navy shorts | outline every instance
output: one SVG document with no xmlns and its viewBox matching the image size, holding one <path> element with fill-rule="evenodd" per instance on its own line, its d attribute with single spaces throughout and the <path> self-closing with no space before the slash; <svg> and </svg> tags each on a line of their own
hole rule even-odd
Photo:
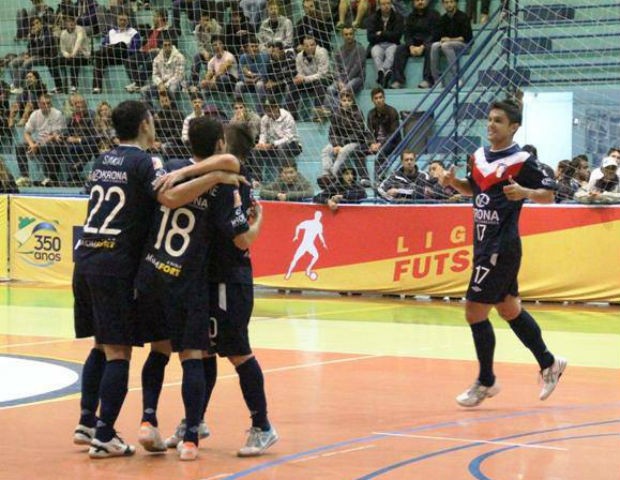
<svg viewBox="0 0 620 480">
<path fill-rule="evenodd" d="M 253 308 L 253 284 L 239 284 L 211 283 L 209 287 L 210 295 L 210 306 L 212 326 L 212 333 L 211 340 L 213 350 L 221 357 L 248 355 L 252 353 L 249 340 L 248 327 Z"/>
<path fill-rule="evenodd" d="M 97 343 L 107 345 L 136 345 L 136 339 L 137 327 L 135 315 L 135 297 L 133 283 L 133 279 L 128 278 L 89 274 L 82 274 L 74 272 L 72 284 L 74 299 L 74 323 L 76 338 L 83 338 L 94 336 Z"/>
<path fill-rule="evenodd" d="M 162 282 L 161 287 L 138 292 L 136 305 L 140 326 L 138 336 L 139 342 L 144 343 L 165 340 L 170 340 L 174 352 L 179 352 L 186 349 L 210 351 L 209 326 L 209 302 L 207 289 L 203 287 L 204 292 L 185 292 L 185 295 L 175 295 L 174 291 L 169 288 L 169 284 Z"/>
<path fill-rule="evenodd" d="M 517 279 L 521 261 L 521 252 L 508 250 L 491 256 L 482 256 L 474 259 L 473 269 L 466 296 L 466 300 L 486 304 L 491 304 L 495 305 L 504 301 L 507 295 L 517 297 L 519 294 L 518 281 Z"/>
</svg>

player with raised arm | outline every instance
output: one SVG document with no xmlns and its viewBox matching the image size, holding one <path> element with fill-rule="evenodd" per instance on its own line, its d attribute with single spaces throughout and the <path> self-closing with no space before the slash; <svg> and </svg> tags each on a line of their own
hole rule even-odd
<svg viewBox="0 0 620 480">
<path fill-rule="evenodd" d="M 86 359 L 82 373 L 81 417 L 74 433 L 74 443 L 90 445 L 89 454 L 92 458 L 133 455 L 135 447 L 125 443 L 116 433 L 114 426 L 127 392 L 129 366 L 136 325 L 134 310 L 134 281 L 156 202 L 172 208 L 185 204 L 220 182 L 238 183 L 239 176 L 222 172 L 213 172 L 163 192 L 158 192 L 154 186 L 155 179 L 164 173 L 162 162 L 145 151 L 155 139 L 153 118 L 145 104 L 135 101 L 124 101 L 113 110 L 112 121 L 120 142 L 116 148 L 101 155 L 94 164 L 89 183 L 90 194 L 86 220 L 81 238 L 75 247 L 75 266 L 73 278 L 75 329 L 77 339 L 94 335 L 95 345 Z M 238 168 L 236 158 L 225 154 L 214 164 L 214 168 L 232 170 Z M 98 419 L 96 414 L 99 401 L 101 405 Z"/>
<path fill-rule="evenodd" d="M 487 133 L 490 146 L 478 149 L 471 158 L 467 179 L 456 178 L 454 166 L 441 177 L 442 186 L 450 185 L 464 195 L 473 196 L 474 208 L 474 254 L 473 269 L 466 297 L 465 316 L 471 328 L 479 364 L 479 375 L 471 387 L 456 397 L 457 403 L 465 407 L 475 407 L 488 397 L 492 397 L 501 391 L 493 370 L 495 335 L 487 314 L 494 307 L 520 340 L 534 355 L 540 367 L 542 386 L 539 398 L 544 401 L 554 390 L 567 365 L 566 359 L 554 355 L 547 349 L 537 322 L 521 305 L 517 279 L 522 253 L 518 224 L 523 201 L 527 199 L 539 203 L 552 203 L 554 198 L 555 181 L 545 175 L 535 158 L 523 150 L 512 140 L 522 121 L 521 106 L 511 99 L 492 102 L 488 116 Z"/>
</svg>

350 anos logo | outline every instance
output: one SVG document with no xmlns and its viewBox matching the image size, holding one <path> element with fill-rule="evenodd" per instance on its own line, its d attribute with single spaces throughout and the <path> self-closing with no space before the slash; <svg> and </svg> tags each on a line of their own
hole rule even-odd
<svg viewBox="0 0 620 480">
<path fill-rule="evenodd" d="M 20 217 L 18 223 L 18 229 L 14 236 L 18 246 L 16 251 L 24 261 L 34 266 L 43 267 L 47 267 L 61 261 L 62 240 L 58 231 L 59 221 L 43 221 L 29 217 Z"/>
</svg>

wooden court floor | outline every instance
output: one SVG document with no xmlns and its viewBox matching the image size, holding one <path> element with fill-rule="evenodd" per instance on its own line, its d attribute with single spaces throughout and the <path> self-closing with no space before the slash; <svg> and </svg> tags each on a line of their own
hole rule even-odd
<svg viewBox="0 0 620 480">
<path fill-rule="evenodd" d="M 549 349 L 568 358 L 570 364 L 555 393 L 545 402 L 538 401 L 537 369 L 531 356 L 497 318 L 493 319 L 497 337 L 497 374 L 503 391 L 474 410 L 459 408 L 453 398 L 474 380 L 477 368 L 470 334 L 462 319 L 463 303 L 311 294 L 296 296 L 260 292 L 251 329 L 255 351 L 264 371 L 271 419 L 282 438 L 262 458 L 238 459 L 234 453 L 243 444 L 249 419 L 233 368 L 220 359 L 218 380 L 206 419 L 213 435 L 202 442 L 197 462 L 179 462 L 174 450 L 162 455 L 148 454 L 139 447 L 134 457 L 90 461 L 84 449 L 72 445 L 72 431 L 79 415 L 79 369 L 91 345 L 89 341 L 72 339 L 71 296 L 67 289 L 3 285 L 0 290 L 0 479 L 150 479 L 214 480 L 219 479 L 337 480 L 388 479 L 470 479 L 619 480 L 620 472 L 620 310 L 616 307 L 559 305 L 527 305 L 542 326 Z M 116 428 L 131 444 L 136 442 L 141 407 L 140 371 L 147 349 L 135 349 L 130 376 L 130 390 Z M 183 412 L 180 396 L 181 371 L 177 359 L 170 360 L 159 410 L 160 427 L 165 435 L 171 433 Z"/>
</svg>

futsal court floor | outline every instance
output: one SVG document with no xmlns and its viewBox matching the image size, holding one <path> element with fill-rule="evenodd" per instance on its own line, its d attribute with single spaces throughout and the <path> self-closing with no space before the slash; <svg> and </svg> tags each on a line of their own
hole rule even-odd
<svg viewBox="0 0 620 480">
<path fill-rule="evenodd" d="M 346 298 L 333 294 L 282 295 L 271 291 L 258 291 L 251 333 L 254 349 L 264 371 L 270 418 L 281 438 L 263 457 L 238 459 L 235 452 L 244 442 L 249 419 L 233 367 L 220 359 L 218 379 L 206 419 L 213 434 L 201 443 L 199 460 L 180 463 L 174 450 L 162 455 L 148 454 L 139 445 L 135 457 L 89 460 L 86 449 L 72 444 L 72 432 L 79 415 L 79 373 L 92 341 L 73 339 L 72 300 L 70 289 L 0 284 L 0 480 L 81 480 L 168 479 L 213 480 L 219 479 L 336 480 L 396 479 L 451 480 L 479 479 L 506 480 L 620 480 L 620 310 L 619 306 L 526 304 L 542 326 L 545 339 L 552 352 L 568 357 L 569 365 L 554 394 L 545 402 L 538 401 L 537 367 L 531 355 L 497 317 L 492 317 L 497 337 L 496 372 L 503 391 L 474 410 L 458 407 L 453 398 L 472 383 L 478 371 L 470 332 L 463 319 L 464 303 L 364 296 Z M 132 362 L 129 393 L 116 427 L 127 442 L 136 443 L 141 411 L 140 370 L 148 349 L 135 349 Z M 167 370 L 159 411 L 160 428 L 165 435 L 171 434 L 182 414 L 179 361 L 173 357 Z"/>
</svg>

